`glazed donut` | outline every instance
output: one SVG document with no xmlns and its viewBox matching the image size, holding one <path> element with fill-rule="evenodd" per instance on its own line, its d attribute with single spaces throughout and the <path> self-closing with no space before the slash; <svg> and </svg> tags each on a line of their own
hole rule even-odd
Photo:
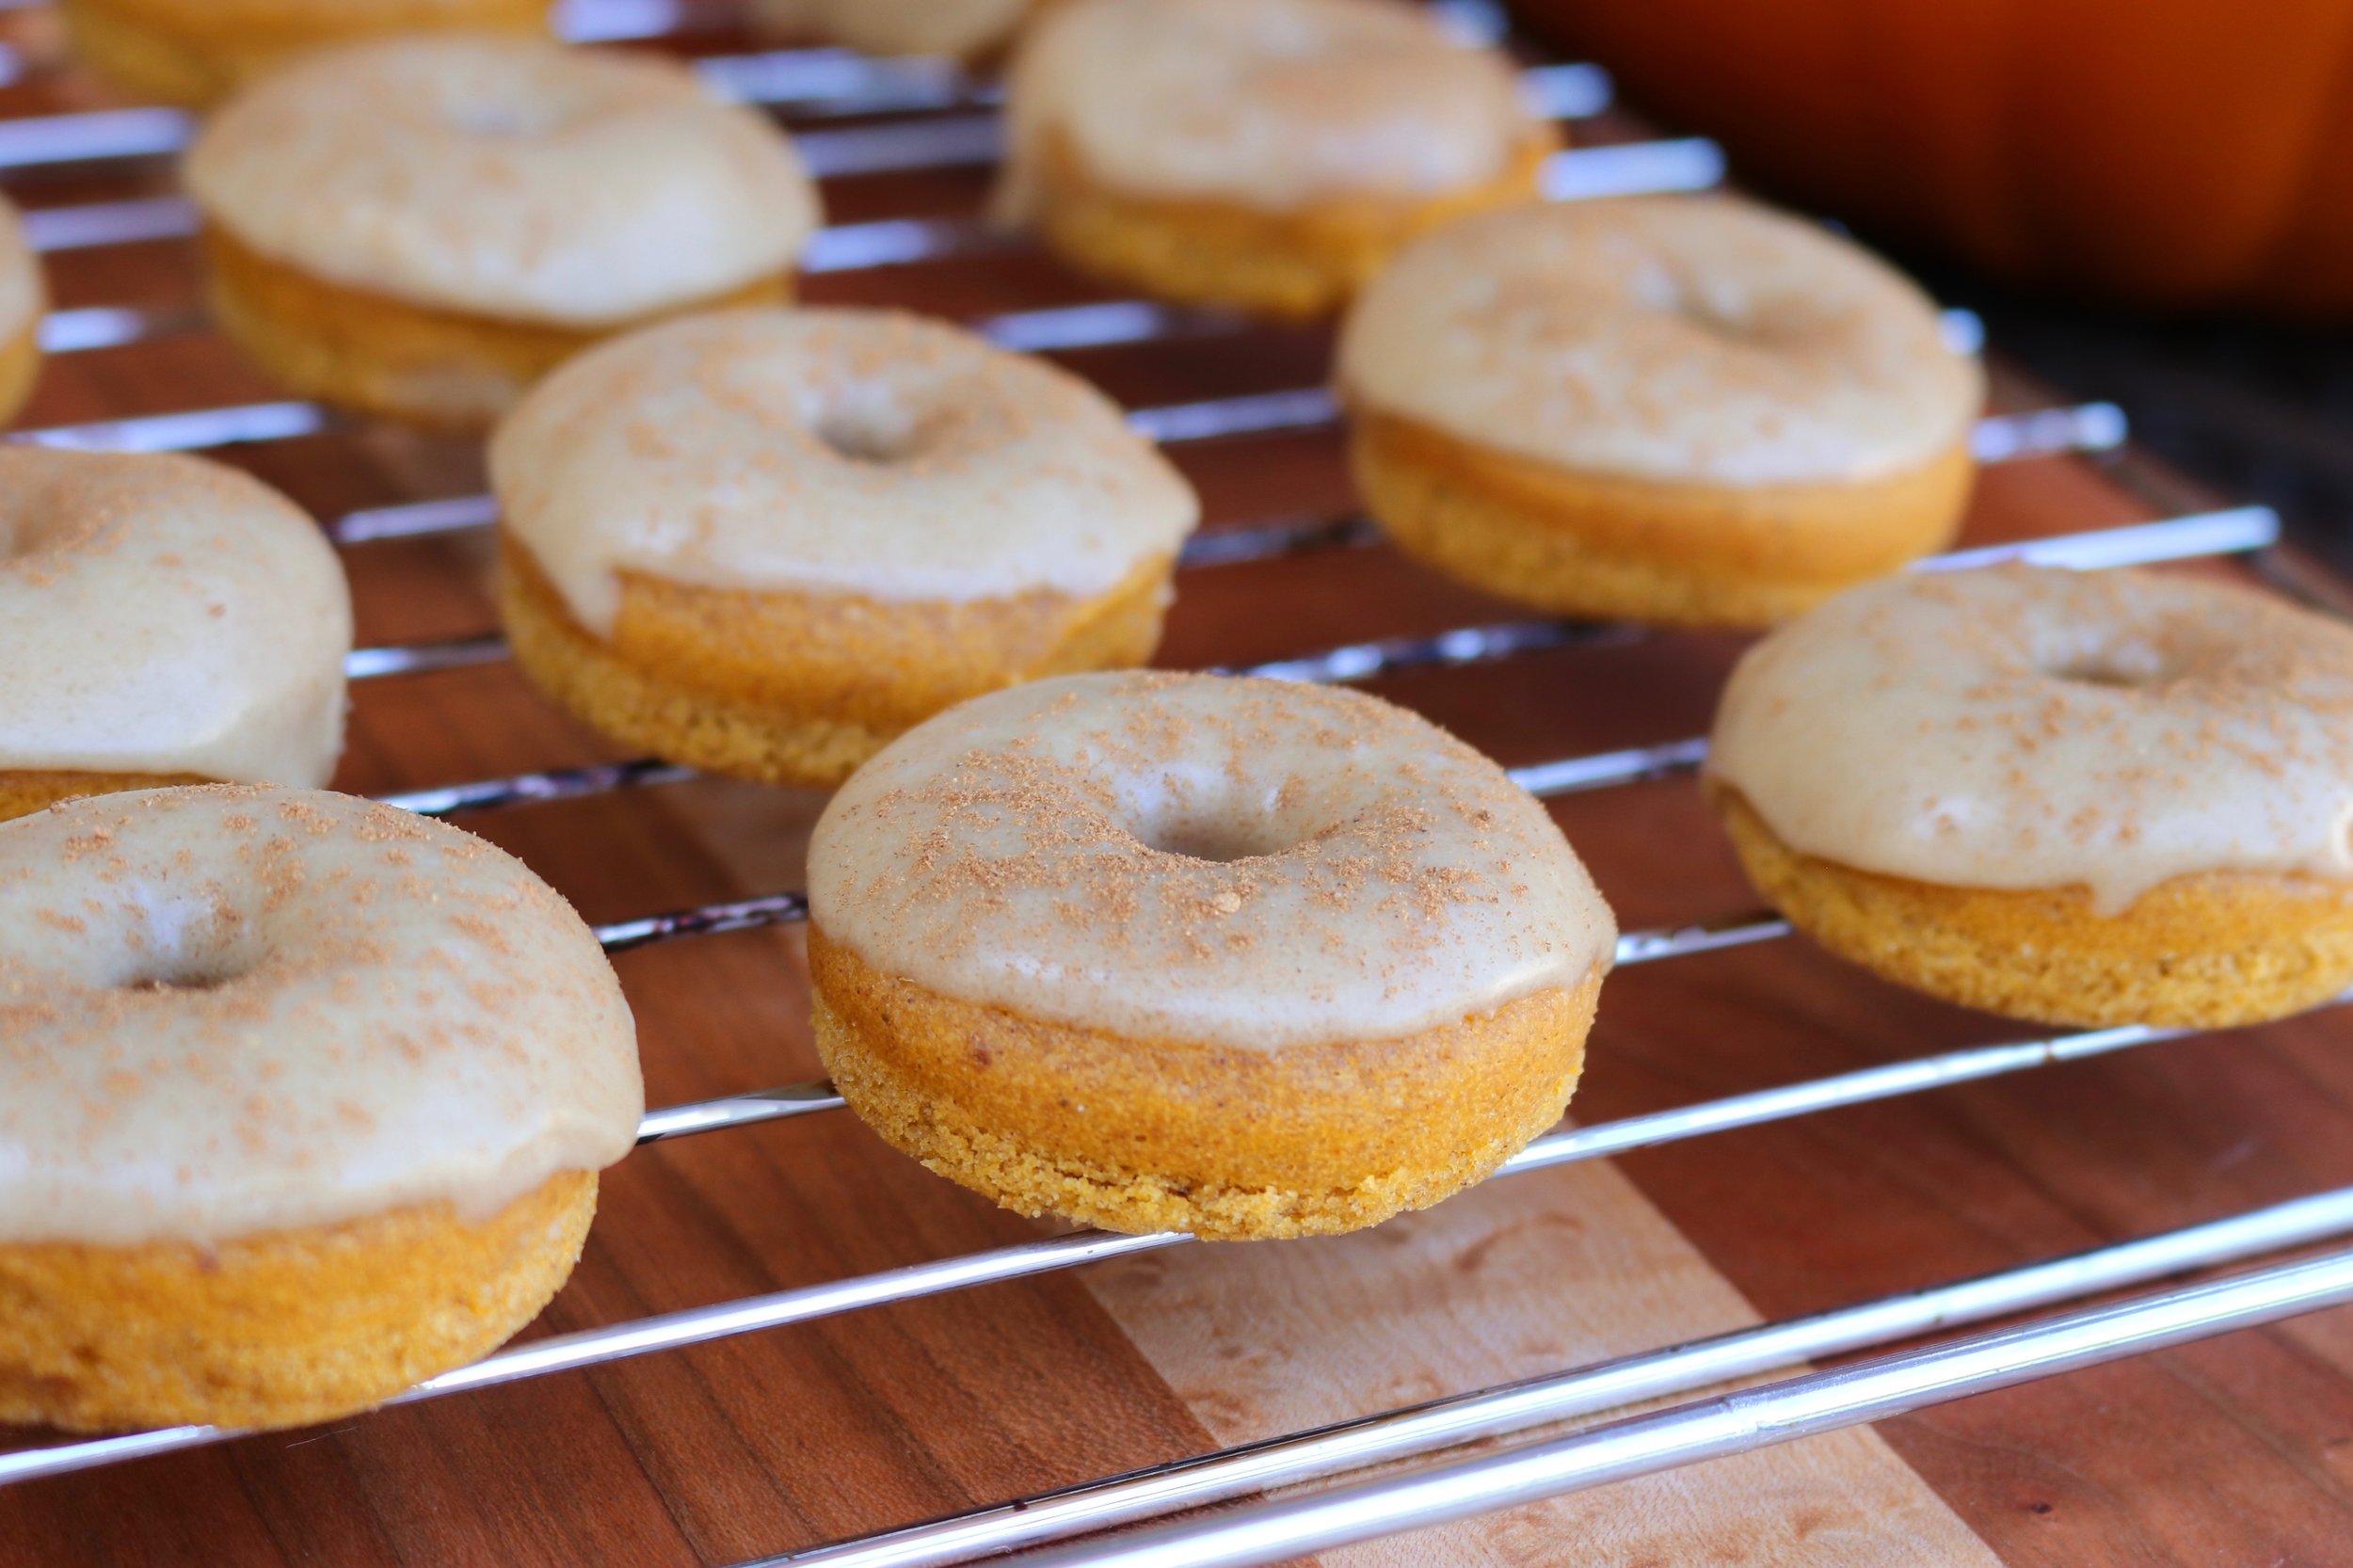
<svg viewBox="0 0 2353 1568">
<path fill-rule="evenodd" d="M 311 519 L 277 492 L 236 471 L 181 456 L 99 454 L 0 445 L 0 821 L 75 796 L 211 780 L 321 785 L 331 776 L 341 750 L 352 624 L 348 590 L 339 560 Z"/>
<path fill-rule="evenodd" d="M 963 698 L 1041 675 L 1142 664 L 1156 647 L 1176 551 L 1197 520 L 1197 502 L 1182 479 L 1100 393 L 1072 376 L 936 321 L 874 310 L 719 312 L 646 330 L 586 354 L 540 386 L 498 430 L 489 461 L 504 519 L 502 613 L 520 666 L 561 704 L 611 737 L 697 767 L 774 782 L 831 786 L 899 732 Z"/>
<path fill-rule="evenodd" d="M 2233 1026 L 2294 1013 L 2353 985 L 2353 628 L 2246 590 L 2194 579 L 2119 571 L 2082 573 L 2013 566 L 1963 573 L 1913 573 L 1849 592 L 1767 638 L 1744 657 L 1723 697 L 1707 770 L 1710 787 L 1752 878 L 1774 905 L 1824 946 L 1884 976 L 1962 1004 L 2056 1024 Z"/>
<path fill-rule="evenodd" d="M 19 412 L 31 392 L 41 360 L 40 327 L 47 307 L 47 296 L 40 267 L 27 242 L 16 212 L 4 197 L 0 197 L 0 425 L 4 425 Z"/>
<path fill-rule="evenodd" d="M 1651 198 L 1521 208 L 1471 219 L 1418 241 L 1358 301 L 1342 332 L 1337 378 L 1353 418 L 1352 462 L 1369 510 L 1400 549 L 1468 584 L 1561 614 L 1665 623 L 1763 627 L 1942 546 L 1958 531 L 1974 474 L 1968 441 L 1985 392 L 1977 364 L 1946 347 L 1936 310 L 1911 282 L 1829 232 L 1731 199 Z"/>
<path fill-rule="evenodd" d="M 997 207 L 1006 219 L 1036 223 L 1048 245 L 1079 267 L 1166 297 L 1297 317 L 1322 314 L 1341 304 L 1415 234 L 1464 213 L 1533 199 L 1559 136 L 1531 111 L 1503 57 L 1461 44 L 1424 8 L 1389 0 L 1069 0 L 1048 10 L 1024 36 L 1007 82 L 1010 148 Z"/>
<path fill-rule="evenodd" d="M 533 1318 L 569 1274 L 594 1210 L 598 1172 L 632 1147 L 644 1106 L 631 1016 L 595 938 L 563 900 L 506 854 L 456 830 L 351 796 L 247 786 L 211 786 L 83 800 L 0 826 L 0 1419 L 87 1430 L 193 1421 L 262 1428 L 306 1424 L 362 1408 L 486 1352 Z"/>
<path fill-rule="evenodd" d="M 171 103 L 203 107 L 296 53 L 372 36 L 457 29 L 546 35 L 550 9 L 546 0 L 58 0 L 72 49 L 79 62 L 128 93 Z"/>
<path fill-rule="evenodd" d="M 989 58 L 1009 43 L 1028 14 L 1045 0 L 752 0 L 750 14 L 755 29 L 776 37 L 824 39 L 866 53 L 884 56 L 939 55 L 972 61 Z"/>
<path fill-rule="evenodd" d="M 1351 1231 L 1474 1184 L 1556 1120 L 1576 1084 L 1597 991 L 1615 952 L 1611 913 L 1544 808 L 1480 754 L 1417 717 L 1360 694 L 1253 680 L 1155 672 L 1060 677 L 974 700 L 910 731 L 854 776 L 823 815 L 811 840 L 809 951 L 819 1050 L 848 1103 L 891 1144 L 1006 1207 L 1135 1233 L 1175 1227 L 1210 1240 Z"/>
<path fill-rule="evenodd" d="M 463 35 L 379 40 L 314 55 L 247 89 L 208 122 L 187 160 L 187 185 L 203 216 L 211 299 L 225 329 L 273 374 L 302 392 L 410 423 L 463 430 L 484 427 L 546 370 L 592 341 L 654 319 L 726 303 L 772 302 L 788 296 L 793 261 L 818 221 L 817 197 L 788 139 L 758 112 L 715 102 L 684 66 L 646 56 L 570 51 L 525 40 Z"/>
</svg>

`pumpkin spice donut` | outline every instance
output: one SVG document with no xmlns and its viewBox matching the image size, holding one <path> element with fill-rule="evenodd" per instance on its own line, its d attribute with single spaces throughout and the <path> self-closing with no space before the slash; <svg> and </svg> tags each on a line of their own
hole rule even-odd
<svg viewBox="0 0 2353 1568">
<path fill-rule="evenodd" d="M 940 1174 L 1026 1214 L 1054 1213 L 1126 1233 L 1172 1228 L 1221 1240 L 1342 1232 L 1434 1203 L 1482 1177 L 1557 1120 L 1578 1078 L 1596 995 L 1615 952 L 1611 914 L 1546 811 L 1492 762 L 1424 720 L 1361 694 L 1246 679 L 1156 673 L 1062 677 L 974 700 L 902 737 L 852 777 L 820 820 L 810 845 L 810 956 L 818 1048 L 847 1102 L 888 1142 Z"/>
<path fill-rule="evenodd" d="M 1745 656 L 1723 696 L 1708 764 L 1708 785 L 1753 881 L 1784 914 L 1824 946 L 1891 979 L 1962 1004 L 2053 1024 L 2230 1027 L 2292 1014 L 2353 986 L 2353 628 L 2242 588 L 2170 575 L 2008 567 L 1963 573 L 1913 573 L 1851 591 L 1769 636 Z"/>
<path fill-rule="evenodd" d="M 412 424 L 457 431 L 484 429 L 544 372 L 596 340 L 664 317 L 725 304 L 784 300 L 796 257 L 819 220 L 816 195 L 788 139 L 760 113 L 713 100 L 685 66 L 644 56 L 565 50 L 549 42 L 469 35 L 401 39 L 353 45 L 307 57 L 245 90 L 208 122 L 189 155 L 186 183 L 203 218 L 211 301 L 225 330 L 272 374 L 302 393 Z"/>
<path fill-rule="evenodd" d="M 22 409 L 38 376 L 41 359 L 40 329 L 47 306 L 47 294 L 40 264 L 27 243 L 16 211 L 4 198 L 0 198 L 0 425 L 4 425 Z"/>
<path fill-rule="evenodd" d="M 1171 299 L 1305 318 L 1336 310 L 1415 234 L 1465 213 L 1534 199 L 1559 135 L 1530 109 L 1506 59 L 1462 44 L 1426 9 L 1393 0 L 1068 0 L 1050 8 L 1024 35 L 1007 79 L 1010 148 L 997 203 L 1004 218 L 1035 225 L 1051 247 L 1076 266 Z"/>
<path fill-rule="evenodd" d="M 440 30 L 500 31 L 545 36 L 551 8 L 546 0 L 60 0 L 60 9 L 76 59 L 117 87 L 138 96 L 194 106 L 207 105 L 296 53 L 363 38 Z"/>
<path fill-rule="evenodd" d="M 352 624 L 348 588 L 338 557 L 311 519 L 285 498 L 244 473 L 188 456 L 84 453 L 0 444 L 0 821 L 72 797 L 208 780 L 321 786 L 332 775 L 341 750 Z"/>
<path fill-rule="evenodd" d="M 534 1318 L 569 1275 L 593 1214 L 600 1171 L 632 1147 L 644 1108 L 632 1020 L 597 939 L 565 902 L 507 854 L 455 829 L 352 796 L 248 786 L 210 786 L 77 801 L 0 828 L 0 1420 L 86 1430 L 199 1422 L 245 1427 L 300 1426 L 366 1407 L 485 1353 Z"/>
<path fill-rule="evenodd" d="M 1073 376 L 940 322 L 891 312 L 838 309 L 720 312 L 655 328 L 584 354 L 536 390 L 496 433 L 489 466 L 504 517 L 501 600 L 507 632 L 522 669 L 561 704 L 609 736 L 700 768 L 772 782 L 832 786 L 899 732 L 962 699 L 1037 676 L 1143 664 L 1157 645 L 1176 552 L 1199 516 L 1192 489 L 1108 399 Z"/>
<path fill-rule="evenodd" d="M 1960 527 L 1975 472 L 1968 442 L 1985 393 L 1979 366 L 1946 346 L 1935 307 L 1907 280 L 1828 231 L 1732 199 L 1647 198 L 1526 207 L 1469 219 L 1418 241 L 1359 298 L 1342 331 L 1337 379 L 1352 418 L 1352 463 L 1369 511 L 1398 548 L 1462 582 L 1560 614 L 1671 624 L 1763 628 L 1943 546 Z"/>
</svg>

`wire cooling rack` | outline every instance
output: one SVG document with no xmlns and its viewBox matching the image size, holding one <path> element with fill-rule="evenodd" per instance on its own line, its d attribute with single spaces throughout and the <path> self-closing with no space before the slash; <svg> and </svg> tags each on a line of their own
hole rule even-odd
<svg viewBox="0 0 2353 1568">
<path fill-rule="evenodd" d="M 1829 1430 L 2353 1299 L 2353 1251 L 2335 1251 L 2092 1305 L 2105 1294 L 2353 1237 L 2353 1187 L 2047 1261 L 1387 1411 L 761 1561 L 910 1568 L 1018 1551 L 1021 1561 L 1189 1565 L 1258 1563 Z M 831 49 L 706 56 L 697 64 L 719 90 L 786 116 L 811 168 L 827 179 L 987 163 L 1000 146 L 991 90 L 941 60 L 875 61 Z M 1181 1234 L 1123 1236 L 1083 1231 L 521 1343 L 401 1395 L 402 1405 L 1188 1243 Z M 1973 1047 L 1546 1134 L 1507 1162 L 1496 1179 L 2182 1039 L 2184 1032 L 2131 1026 Z M 1247 667 L 1250 673 L 1298 681 L 1353 682 L 1432 665 L 1505 664 L 1543 650 L 1636 641 L 1640 628 L 1521 619 L 1341 646 Z M 2086 569 L 2228 555 L 2277 565 L 2278 520 L 2262 508 L 2232 508 L 1959 552 L 1918 564 L 1928 571 L 2015 557 Z M 109 109 L 0 120 L 0 177 L 16 180 L 166 157 L 185 144 L 189 121 L 173 110 Z M 308 402 L 274 401 L 20 431 L 7 439 L 96 449 L 199 451 L 289 440 L 342 429 L 339 416 Z M 990 316 L 971 325 L 1007 347 L 1052 351 L 1237 337 L 1248 328 L 1238 317 L 1132 300 L 1101 300 Z M 1555 160 L 1545 181 L 1551 199 L 1707 188 L 1722 176 L 1722 157 L 1705 141 L 1666 139 L 1582 147 Z M 648 759 L 469 781 L 380 798 L 423 814 L 456 816 L 683 781 L 689 770 Z M 1022 242 L 963 218 L 906 217 L 835 226 L 818 236 L 810 271 L 853 272 L 1000 251 Z M 1338 412 L 1321 386 L 1133 409 L 1136 429 L 1169 446 L 1333 425 Z M 33 206 L 27 227 L 52 263 L 193 232 L 193 214 L 175 196 Z M 2126 433 L 2118 409 L 2098 403 L 1988 416 L 1973 442 L 1984 464 L 2121 447 Z M 1179 562 L 1186 574 L 1370 544 L 1363 519 L 1269 519 L 1198 536 Z M 841 1110 L 829 1084 L 807 1081 L 651 1111 L 640 1129 L 646 1144 Z M 1547 798 L 1690 773 L 1705 753 L 1698 738 L 1522 765 L 1516 781 Z M 214 1444 L 237 1433 L 187 1427 L 0 1451 L 0 1487 Z M 651 914 L 597 929 L 611 952 L 807 918 L 797 890 Z M 101 304 L 54 312 L 41 334 L 50 354 L 78 354 L 206 330 L 199 312 Z M 488 497 L 459 495 L 351 511 L 324 524 L 346 547 L 483 530 L 496 521 Z M 1617 963 L 1644 966 L 1787 936 L 1772 914 L 1734 910 L 1716 920 L 1625 934 Z M 418 676 L 505 658 L 496 636 L 360 648 L 348 670 L 355 681 Z M 686 30 L 702 12 L 666 0 L 576 0 L 563 14 L 579 39 L 655 38 Z M 1608 107 L 1608 77 L 1589 65 L 1530 66 L 1528 89 L 1561 119 L 1585 119 Z M 1803 1365 L 2052 1307 L 2016 1325 L 1811 1373 Z M 1691 1396 L 1689 1402 L 1461 1459 L 1447 1452 L 1478 1440 L 1519 1438 L 1643 1402 Z M 1465 29 L 1499 37 L 1499 18 L 1480 5 L 1445 8 Z M 1378 1465 L 1380 1475 L 1320 1490 L 1260 1495 Z M 1953 311 L 1946 330 L 1964 348 L 1977 345 L 1976 318 Z M 0 47 L 0 86 L 40 66 Z M 2274 580 L 2331 591 L 2299 563 Z M 1706 1390 L 1763 1376 L 1775 1380 L 1715 1398 Z"/>
</svg>

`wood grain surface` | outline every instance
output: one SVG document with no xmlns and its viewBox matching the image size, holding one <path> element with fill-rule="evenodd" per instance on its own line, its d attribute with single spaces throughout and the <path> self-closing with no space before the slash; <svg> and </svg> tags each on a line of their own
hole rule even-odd
<svg viewBox="0 0 2353 1568">
<path fill-rule="evenodd" d="M 1721 1326 L 1822 1308 L 2353 1183 L 2353 1061 L 2345 1016 L 2319 1016 L 1728 1135 L 1495 1186 L 1361 1239 L 1181 1252 L 1114 1268 L 999 1286 L 0 1493 L 0 1564 L 723 1564 L 1189 1453 L 1229 1440 Z M 1945 1408 L 1785 1454 L 1724 1464 L 1335 1559 L 1362 1562 L 1950 1563 L 2256 1565 L 2353 1562 L 2353 1315 L 2333 1313 Z M 534 1332 L 568 1330 L 1005 1243 L 1036 1232 L 888 1152 L 845 1114 L 664 1144 L 615 1170 L 582 1270 Z M 1592 1122 L 2034 1031 L 1922 1001 L 1794 941 L 1628 970 L 1609 982 L 1577 1115 Z M 815 797 L 705 782 L 463 820 L 529 861 L 597 920 L 795 886 Z M 1659 637 L 1384 681 L 1378 686 L 1511 763 L 1699 733 L 1737 639 Z M 792 932 L 684 941 L 621 958 L 656 1105 L 811 1077 L 805 967 Z M 1518 615 L 1369 549 L 1188 574 L 1162 657 L 1171 665 L 1238 662 Z M 366 793 L 612 756 L 502 665 L 362 687 L 339 787 Z M 1739 912 L 1755 902 L 1688 781 L 1572 798 L 1558 814 L 1629 927 Z M 54 361 L 24 424 L 42 425 L 277 396 L 218 340 L 198 333 Z M 228 453 L 320 513 L 478 486 L 474 453 L 376 428 Z M 1303 385 L 1323 374 L 1322 333 L 1264 331 L 1066 358 L 1131 404 Z M 471 634 L 492 627 L 479 539 L 375 546 L 350 552 L 363 643 Z M 1349 508 L 1337 440 L 1321 435 L 1219 442 L 1182 454 L 1217 525 Z M 892 302 L 955 315 L 1104 296 L 1034 255 L 818 279 L 814 298 Z M 2151 515 L 2111 474 L 2069 459 L 1990 473 L 1969 524 L 1973 541 L 2084 529 Z M 171 242 L 58 258 L 59 304 L 194 305 L 191 255 Z M 980 173 L 840 181 L 826 192 L 836 219 L 973 211 Z M 11 182 L 28 206 L 154 192 L 168 173 L 155 168 Z M 0 116 L 99 101 L 84 84 L 45 80 L 0 90 Z"/>
</svg>

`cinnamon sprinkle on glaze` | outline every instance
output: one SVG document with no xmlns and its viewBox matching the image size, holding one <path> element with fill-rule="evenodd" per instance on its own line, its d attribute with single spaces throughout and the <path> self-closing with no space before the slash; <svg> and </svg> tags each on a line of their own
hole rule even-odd
<svg viewBox="0 0 2353 1568">
<path fill-rule="evenodd" d="M 1171 556 L 1199 518 L 1191 488 L 1105 396 L 1079 377 L 943 323 L 888 310 L 805 309 L 714 312 L 632 333 L 575 359 L 533 391 L 496 435 L 489 462 L 505 520 L 585 628 L 610 633 L 628 569 L 707 587 L 798 590 L 891 600 L 969 601 L 1045 590 L 1083 598 L 1109 592 L 1146 562 Z"/>
<path fill-rule="evenodd" d="M 980 698 L 924 725 L 887 748 L 837 794 L 811 840 L 811 903 L 818 925 L 870 964 L 936 991 L 1052 1021 L 1245 1048 L 1401 1036 L 1492 1010 L 1544 987 L 1575 987 L 1609 965 L 1616 932 L 1609 910 L 1545 810 L 1482 756 L 1421 719 L 1360 694 L 1252 680 L 1145 673 L 1060 678 Z"/>
<path fill-rule="evenodd" d="M 2353 872 L 2353 630 L 2248 589 L 2183 577 L 2123 570 L 2082 573 L 2009 565 L 1975 572 L 1908 575 L 1852 591 L 1766 639 L 1744 659 L 1724 695 L 1709 764 L 1787 845 L 1845 866 L 1947 886 L 2014 889 L 2083 886 L 2109 915 L 2173 876 L 2221 872 L 2300 873 L 2341 881 Z"/>
<path fill-rule="evenodd" d="M 1935 307 L 1915 285 L 1850 242 L 1737 198 L 1660 197 L 1515 207 L 1454 223 L 1415 243 L 1360 296 L 1343 330 L 1337 378 L 1349 401 L 1492 449 L 1588 473 L 1736 486 L 1869 480 L 1914 469 L 1964 441 L 1985 398 L 1981 370 L 1945 345 Z"/>
<path fill-rule="evenodd" d="M 575 912 L 516 860 L 456 830 L 355 798 L 242 785 L 123 793 L 64 805 L 0 825 L 0 1243 L 69 1240 L 118 1246 L 164 1240 L 209 1243 L 276 1230 L 344 1222 L 440 1198 L 482 1220 L 560 1172 L 600 1169 L 631 1148 L 643 1107 L 632 1024 L 608 963 Z"/>
</svg>

